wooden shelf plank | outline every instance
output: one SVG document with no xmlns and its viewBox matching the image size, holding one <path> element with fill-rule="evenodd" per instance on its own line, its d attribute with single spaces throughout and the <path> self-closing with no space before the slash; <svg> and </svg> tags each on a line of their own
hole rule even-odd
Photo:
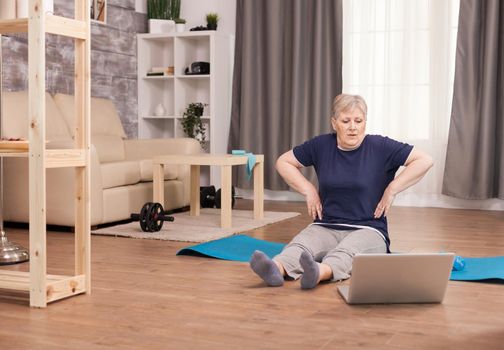
<svg viewBox="0 0 504 350">
<path fill-rule="evenodd" d="M 48 303 L 57 300 L 61 299 L 86 292 L 85 275 L 77 275 L 79 276 L 68 277 L 61 279 L 57 281 L 48 281 L 47 285 L 46 294 Z"/>
<path fill-rule="evenodd" d="M 0 289 L 4 289 L 18 291 L 23 291 L 28 292 L 29 290 L 29 282 L 27 281 L 7 280 L 6 281 L 0 280 Z"/>
<path fill-rule="evenodd" d="M 50 14 L 46 14 L 46 33 L 61 35 L 74 38 L 82 39 L 86 39 L 87 35 L 86 24 L 85 22 Z M 28 18 L 23 18 L 19 19 L 0 20 L 0 34 L 24 33 L 28 33 Z"/>
<path fill-rule="evenodd" d="M 20 271 L 8 270 L 0 269 L 0 278 L 6 276 L 14 276 L 21 277 L 25 276 L 29 274 L 29 272 Z M 53 275 L 47 274 L 47 279 L 51 281 L 57 281 L 68 277 L 69 276 L 61 275 Z"/>
<path fill-rule="evenodd" d="M 28 33 L 28 18 L 20 18 L 22 19 L 17 19 L 1 20 L 0 23 L 0 34 L 24 33 Z"/>
<path fill-rule="evenodd" d="M 46 32 L 48 33 L 66 36 L 68 37 L 80 39 L 87 39 L 87 34 L 86 24 L 84 21 L 80 21 L 73 19 L 52 15 L 46 15 Z"/>
<path fill-rule="evenodd" d="M 47 302 L 54 301 L 69 296 L 81 293 L 85 291 L 84 279 L 84 275 L 75 276 L 47 275 L 46 278 L 47 285 L 46 290 L 48 298 Z M 0 270 L 0 289 L 4 289 L 30 292 L 30 273 L 26 272 L 5 270 Z"/>
<path fill-rule="evenodd" d="M 46 162 L 45 167 L 48 168 L 77 167 L 81 167 L 86 165 L 86 155 L 84 149 L 50 149 L 46 151 Z"/>
<path fill-rule="evenodd" d="M 46 168 L 74 167 L 78 167 L 85 166 L 85 151 L 80 149 L 47 149 L 46 152 Z M 0 157 L 22 157 L 27 158 L 29 153 L 25 151 L 20 151 L 14 150 L 10 151 L 6 150 L 0 150 Z"/>
<path fill-rule="evenodd" d="M 28 152 L 24 151 L 21 152 L 16 150 L 11 151 L 5 150 L 0 150 L 0 157 L 28 157 Z"/>
</svg>

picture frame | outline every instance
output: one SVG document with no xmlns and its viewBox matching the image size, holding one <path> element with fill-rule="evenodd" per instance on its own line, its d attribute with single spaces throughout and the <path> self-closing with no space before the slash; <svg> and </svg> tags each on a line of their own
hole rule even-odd
<svg viewBox="0 0 504 350">
<path fill-rule="evenodd" d="M 99 22 L 106 23 L 107 13 L 107 0 L 91 0 L 91 7 L 90 12 L 91 20 L 94 21 Z"/>
</svg>

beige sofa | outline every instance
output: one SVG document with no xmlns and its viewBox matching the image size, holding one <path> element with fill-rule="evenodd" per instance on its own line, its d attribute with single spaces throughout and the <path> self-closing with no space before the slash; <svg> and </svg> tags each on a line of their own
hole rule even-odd
<svg viewBox="0 0 504 350">
<path fill-rule="evenodd" d="M 171 139 L 156 139 L 128 140 L 124 131 L 113 102 L 106 99 L 91 98 L 91 226 L 128 219 L 132 212 L 138 212 L 144 203 L 152 200 L 152 156 L 167 154 L 193 154 L 201 152 L 197 140 L 187 138 Z M 26 158 L 4 158 L 4 221 L 28 222 L 28 163 Z M 73 203 L 74 183 L 73 169 L 47 169 L 47 224 L 70 226 L 74 226 L 74 207 Z M 73 148 L 74 112 L 74 96 L 62 94 L 51 95 L 46 92 L 46 130 L 47 148 Z M 3 137 L 28 137 L 28 96 L 27 91 L 3 93 Z M 185 166 L 166 167 L 165 176 L 165 201 L 164 206 L 166 210 L 189 206 L 189 168 Z"/>
</svg>

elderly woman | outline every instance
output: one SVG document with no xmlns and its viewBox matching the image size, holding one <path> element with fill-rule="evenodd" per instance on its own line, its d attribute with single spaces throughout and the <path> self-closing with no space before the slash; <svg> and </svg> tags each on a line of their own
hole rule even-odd
<svg viewBox="0 0 504 350">
<path fill-rule="evenodd" d="M 356 95 L 340 94 L 333 100 L 331 123 L 334 133 L 318 136 L 281 155 L 276 162 L 277 170 L 289 186 L 305 196 L 309 214 L 315 221 L 293 238 L 280 254 L 271 259 L 261 251 L 255 251 L 250 262 L 251 268 L 270 286 L 282 286 L 285 277 L 296 279 L 301 278 L 301 289 L 311 289 L 326 280 L 336 281 L 350 278 L 353 255 L 365 253 L 389 253 L 389 240 L 386 217 L 396 195 L 419 181 L 434 164 L 431 157 L 407 144 L 377 135 L 365 134 L 367 106 L 363 98 Z M 302 175 L 299 168 L 313 166 L 318 177 L 319 191 Z M 406 167 L 396 178 L 395 174 L 401 165 Z"/>
</svg>

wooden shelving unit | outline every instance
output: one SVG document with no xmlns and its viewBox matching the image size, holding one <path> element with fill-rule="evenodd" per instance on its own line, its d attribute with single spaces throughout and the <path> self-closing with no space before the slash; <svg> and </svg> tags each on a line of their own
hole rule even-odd
<svg viewBox="0 0 504 350">
<path fill-rule="evenodd" d="M 71 19 L 43 13 L 45 0 L 29 0 L 29 18 L 0 21 L 0 35 L 11 33 L 28 33 L 29 105 L 29 151 L 17 153 L 0 151 L 0 157 L 29 157 L 29 228 L 30 272 L 20 272 L 0 269 L 0 289 L 5 289 L 30 292 L 30 307 L 46 307 L 49 302 L 83 293 L 90 293 L 91 288 L 90 277 L 90 109 L 90 20 L 89 16 L 90 0 L 75 1 L 75 19 Z M 46 149 L 45 134 L 45 33 L 55 34 L 75 38 L 75 98 L 76 102 L 75 145 L 73 149 Z M 46 269 L 46 168 L 75 167 L 75 272 L 73 276 L 64 276 L 48 275 Z"/>
</svg>

